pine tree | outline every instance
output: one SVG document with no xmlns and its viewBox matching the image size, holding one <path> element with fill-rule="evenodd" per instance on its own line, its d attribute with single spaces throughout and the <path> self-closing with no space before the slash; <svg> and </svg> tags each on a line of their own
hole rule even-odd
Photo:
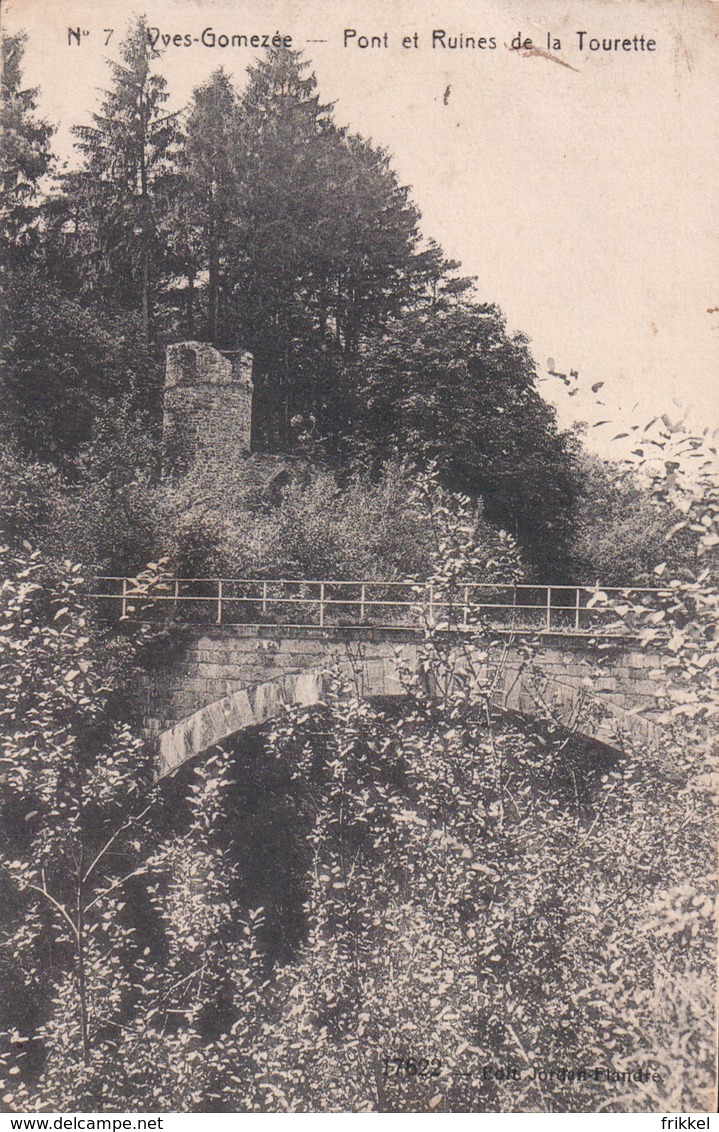
<svg viewBox="0 0 719 1132">
<path fill-rule="evenodd" d="M 150 45 L 145 18 L 141 17 L 131 26 L 120 50 L 121 62 L 110 62 L 113 85 L 106 93 L 99 113 L 93 114 L 93 125 L 75 127 L 78 147 L 85 157 L 84 170 L 72 183 L 82 197 L 85 250 L 94 262 L 95 288 L 109 303 L 141 311 L 145 340 L 151 339 L 153 300 L 162 255 L 156 237 L 158 222 L 158 187 L 168 174 L 177 133 L 176 114 L 164 110 L 169 97 L 165 78 L 152 72 L 152 63 L 158 54 Z"/>
<path fill-rule="evenodd" d="M 49 143 L 54 129 L 45 121 L 37 117 L 37 88 L 22 89 L 22 61 L 26 37 L 23 33 L 2 37 L 2 76 L 0 80 L 0 239 L 6 256 L 33 243 L 41 180 L 50 170 L 53 158 Z"/>
<path fill-rule="evenodd" d="M 194 325 L 194 283 L 198 271 L 207 271 L 207 313 L 205 338 L 214 343 L 218 340 L 219 313 L 223 286 L 228 233 L 237 209 L 238 111 L 236 94 L 229 77 L 221 68 L 214 72 L 206 83 L 195 89 L 187 120 L 180 157 L 181 178 L 175 198 L 175 210 L 183 213 L 180 229 L 189 251 L 195 248 L 195 254 L 187 256 L 186 272 L 188 281 L 188 331 L 192 333 Z"/>
<path fill-rule="evenodd" d="M 116 302 L 112 311 L 92 309 L 79 300 L 83 275 L 94 285 L 88 251 L 101 224 L 112 225 L 117 219 L 109 208 L 103 218 L 103 204 L 109 201 L 107 184 L 92 185 L 89 174 L 62 179 L 63 196 L 59 196 L 53 174 L 52 127 L 37 115 L 37 90 L 22 87 L 22 62 L 26 36 L 19 34 L 2 39 L 3 70 L 0 91 L 0 258 L 2 262 L 2 302 L 0 310 L 0 361 L 2 368 L 2 397 L 0 401 L 0 430 L 4 438 L 26 454 L 63 466 L 89 438 L 98 412 L 106 411 L 108 402 L 135 394 L 146 406 L 156 375 L 132 316 Z"/>
</svg>

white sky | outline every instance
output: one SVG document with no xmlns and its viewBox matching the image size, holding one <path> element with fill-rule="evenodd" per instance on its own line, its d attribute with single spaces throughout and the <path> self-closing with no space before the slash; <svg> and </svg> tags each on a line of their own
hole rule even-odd
<svg viewBox="0 0 719 1132">
<path fill-rule="evenodd" d="M 26 81 L 41 86 L 41 110 L 60 127 L 55 145 L 67 154 L 70 125 L 85 119 L 108 75 L 105 63 L 132 12 L 142 12 L 165 33 L 199 35 L 209 26 L 218 34 L 289 33 L 313 63 L 323 101 L 336 101 L 335 119 L 390 149 L 401 182 L 410 185 L 428 234 L 477 278 L 480 297 L 500 304 L 512 328 L 528 334 L 541 373 L 551 356 L 560 371 L 579 370 L 582 388 L 602 380 L 605 409 L 582 391 L 570 401 L 556 378 L 541 385 L 544 396 L 559 395 L 560 419 L 612 420 L 590 434 L 598 448 L 638 401 L 635 417 L 690 406 L 693 425 L 719 427 L 719 310 L 718 262 L 717 179 L 719 160 L 719 6 L 709 0 L 574 0 L 573 5 L 547 0 L 430 3 L 425 0 L 249 0 L 243 4 L 216 0 L 3 0 L 2 17 L 6 30 L 27 29 Z M 245 69 L 257 51 L 194 45 L 166 49 L 161 65 L 178 108 L 213 69 L 222 64 L 242 86 Z M 593 36 L 654 38 L 656 52 L 579 53 L 578 30 Z M 496 37 L 496 51 L 431 49 L 431 31 Z M 563 41 L 558 56 L 574 70 L 545 57 L 519 55 L 505 47 L 519 31 L 546 50 L 548 31 Z M 388 49 L 343 48 L 345 27 L 370 36 L 388 34 Z M 80 47 L 67 45 L 68 25 L 89 29 Z M 401 38 L 419 32 L 420 49 L 402 49 Z M 102 28 L 116 29 L 107 49 Z"/>
</svg>

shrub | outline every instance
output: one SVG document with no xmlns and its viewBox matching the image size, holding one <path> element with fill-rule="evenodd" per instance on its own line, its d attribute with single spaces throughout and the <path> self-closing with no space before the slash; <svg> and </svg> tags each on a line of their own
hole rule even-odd
<svg viewBox="0 0 719 1132">
<path fill-rule="evenodd" d="M 28 832 L 6 871 L 21 891 L 5 948 L 25 979 L 45 1006 L 23 1060 L 17 1034 L 7 1034 L 5 1103 L 29 1108 L 266 1111 L 672 1111 L 709 1109 L 714 1070 L 717 735 L 717 592 L 706 573 L 666 580 L 666 565 L 656 567 L 666 591 L 646 605 L 596 596 L 641 642 L 664 648 L 669 662 L 661 707 L 662 741 L 656 753 L 625 745 L 609 759 L 558 728 L 550 713 L 535 724 L 509 721 L 494 708 L 495 649 L 480 625 L 460 639 L 428 624 L 417 672 L 407 674 L 407 697 L 391 712 L 362 701 L 338 679 L 321 710 L 293 708 L 258 738 L 238 740 L 167 788 L 167 824 L 137 837 L 126 822 L 135 813 L 137 748 L 130 732 L 108 728 L 106 680 L 87 695 L 97 667 L 87 652 L 80 609 L 57 592 L 37 587 L 34 562 L 17 562 L 5 588 L 9 674 L 4 740 L 12 764 L 5 797 Z M 476 565 L 510 581 L 518 564 L 510 541 L 489 559 L 475 537 L 475 516 L 467 502 L 434 491 L 424 487 L 429 529 L 443 531 L 433 548 L 429 577 L 448 588 Z M 82 830 L 123 851 L 88 893 L 89 1023 L 82 1023 L 78 952 L 65 908 Z M 681 510 L 701 557 L 719 542 L 716 480 L 690 476 L 677 465 L 653 481 L 656 503 Z M 100 809 L 79 807 L 73 753 L 83 774 L 81 795 Z M 39 965 L 36 949 L 50 946 L 52 962 Z M 114 881 L 134 912 L 131 925 Z"/>
<path fill-rule="evenodd" d="M 679 534 L 668 547 L 664 537 L 681 518 L 681 513 L 671 507 L 659 506 L 647 481 L 643 482 L 637 470 L 585 455 L 583 462 L 583 488 L 576 505 L 577 515 L 572 553 L 578 578 L 589 585 L 598 580 L 605 586 L 651 586 L 655 582 L 654 567 L 665 559 L 672 574 L 684 567 L 696 566 L 695 545 L 690 533 Z"/>
<path fill-rule="evenodd" d="M 278 503 L 253 507 L 243 469 L 202 467 L 183 480 L 159 489 L 156 496 L 157 545 L 179 575 L 192 576 L 218 575 L 303 578 L 394 579 L 428 575 L 441 537 L 442 514 L 430 514 L 425 491 L 418 490 L 416 477 L 397 465 L 388 465 L 376 481 L 358 474 L 342 485 L 331 471 L 319 467 L 287 484 Z M 480 505 L 468 511 L 472 537 L 488 561 L 503 545 L 499 534 L 484 520 Z"/>
</svg>

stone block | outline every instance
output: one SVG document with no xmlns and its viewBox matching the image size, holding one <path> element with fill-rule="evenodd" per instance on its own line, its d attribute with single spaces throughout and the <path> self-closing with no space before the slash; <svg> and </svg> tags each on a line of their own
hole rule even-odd
<svg viewBox="0 0 719 1132">
<path fill-rule="evenodd" d="M 570 664 L 564 664 L 561 668 L 562 675 L 576 677 L 581 680 L 586 677 L 592 678 L 593 674 L 592 668 L 588 664 L 584 665 L 575 663 Z"/>
<path fill-rule="evenodd" d="M 198 696 L 194 696 L 183 693 L 174 695 L 169 699 L 164 707 L 166 714 L 174 718 L 182 719 L 190 715 L 201 706 L 203 702 L 203 698 Z"/>
<path fill-rule="evenodd" d="M 207 703 L 220 698 L 227 694 L 227 689 L 228 681 L 219 679 L 209 679 L 204 682 L 204 697 L 203 702 Z M 241 686 L 238 681 L 237 687 Z"/>
<path fill-rule="evenodd" d="M 227 696 L 232 695 L 246 687 L 253 682 L 251 679 L 246 678 L 235 680 L 221 680 L 216 682 L 220 690 L 220 696 Z"/>
<path fill-rule="evenodd" d="M 243 638 L 236 641 L 218 641 L 212 648 L 194 648 L 187 654 L 201 662 L 213 662 L 226 663 L 231 660 L 247 658 L 249 656 L 255 656 L 259 651 L 250 640 Z"/>
<path fill-rule="evenodd" d="M 219 646 L 211 648 L 199 648 L 193 649 L 189 655 L 198 663 L 213 663 L 223 656 L 223 649 Z"/>
<path fill-rule="evenodd" d="M 190 693 L 203 693 L 206 685 L 206 678 L 199 675 L 195 676 L 183 675 L 181 679 L 175 683 L 175 687 L 179 687 L 182 691 Z"/>
<path fill-rule="evenodd" d="M 218 650 L 224 650 L 227 646 L 227 640 L 223 637 L 206 634 L 203 635 L 187 646 L 188 651 L 201 650 L 205 650 L 214 652 Z"/>
<path fill-rule="evenodd" d="M 634 674 L 639 670 L 624 667 L 615 666 L 610 669 L 603 670 L 607 672 L 611 671 L 612 675 L 623 685 L 628 685 L 633 678 Z"/>
<path fill-rule="evenodd" d="M 613 677 L 602 676 L 598 678 L 593 679 L 592 686 L 595 691 L 600 692 L 613 692 L 617 690 L 617 679 Z"/>
<path fill-rule="evenodd" d="M 283 654 L 290 653 L 298 653 L 306 655 L 311 654 L 323 659 L 327 657 L 330 651 L 325 642 L 314 642 L 306 640 L 283 639 L 279 643 L 279 647 L 278 652 Z"/>
<path fill-rule="evenodd" d="M 239 667 L 237 664 L 217 663 L 203 665 L 201 674 L 205 680 L 221 680 L 238 678 L 239 674 Z"/>
<path fill-rule="evenodd" d="M 658 687 L 656 682 L 648 680 L 634 680 L 628 690 L 628 695 L 631 699 L 636 696 L 656 698 L 662 694 L 662 689 Z"/>
</svg>

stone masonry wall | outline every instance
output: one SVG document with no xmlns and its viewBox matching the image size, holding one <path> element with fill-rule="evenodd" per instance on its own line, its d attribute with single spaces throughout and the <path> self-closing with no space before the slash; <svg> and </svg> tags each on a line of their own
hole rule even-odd
<svg viewBox="0 0 719 1132">
<path fill-rule="evenodd" d="M 647 718 L 651 719 L 657 714 L 663 681 L 666 676 L 661 655 L 655 652 L 644 651 L 632 643 L 604 644 L 601 650 L 581 640 L 547 636 L 546 644 L 537 654 L 535 665 L 537 672 L 556 683 L 582 688 L 588 680 L 592 692 L 601 694 L 602 698 L 628 711 L 637 709 Z M 517 672 L 518 664 L 516 657 L 510 655 L 505 687 L 510 687 L 512 672 Z"/>
<path fill-rule="evenodd" d="M 314 631 L 249 627 L 218 628 L 210 630 L 186 630 L 184 639 L 146 676 L 143 688 L 144 712 L 148 729 L 156 734 L 208 704 L 253 684 L 293 673 L 337 663 L 348 676 L 356 675 L 368 688 L 358 687 L 359 694 L 397 695 L 403 688 L 395 675 L 398 649 L 406 665 L 413 669 L 417 653 L 417 640 L 411 631 L 332 629 Z M 562 687 L 575 693 L 586 687 L 600 694 L 603 701 L 625 711 L 637 711 L 650 722 L 656 714 L 663 673 L 660 657 L 621 643 L 599 652 L 582 640 L 551 637 L 536 655 L 532 672 L 525 670 L 521 681 L 516 680 L 522 663 L 516 647 L 507 656 L 500 692 L 506 706 L 522 710 L 529 708 L 534 691 L 541 694 L 543 678 L 548 682 L 550 696 Z"/>
<path fill-rule="evenodd" d="M 228 358 L 207 343 L 185 342 L 171 345 L 167 351 L 163 429 L 163 469 L 166 474 L 183 474 L 189 471 L 196 461 L 226 453 L 250 453 L 250 443 L 253 383 L 251 379 L 252 357 L 249 353 L 237 353 Z"/>
<path fill-rule="evenodd" d="M 373 684 L 378 690 L 374 694 L 398 694 L 400 685 L 383 687 L 376 682 L 382 662 L 395 659 L 397 646 L 401 647 L 410 665 L 416 653 L 416 646 L 406 633 L 363 633 L 361 640 L 352 630 L 318 630 L 314 633 L 288 629 L 278 630 L 237 627 L 192 633 L 186 630 L 185 639 L 151 672 L 147 673 L 142 688 L 144 713 L 148 729 L 153 732 L 164 729 L 209 703 L 255 683 L 307 669 L 339 664 L 347 675 L 373 661 L 379 661 Z"/>
</svg>

